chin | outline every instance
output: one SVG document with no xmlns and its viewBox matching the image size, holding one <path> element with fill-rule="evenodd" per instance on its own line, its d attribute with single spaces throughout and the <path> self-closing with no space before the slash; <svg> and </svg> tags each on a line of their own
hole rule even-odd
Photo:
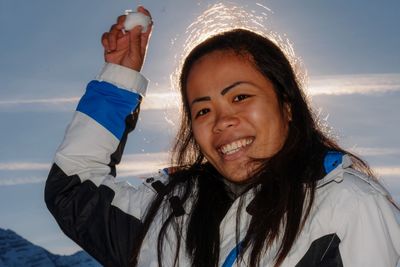
<svg viewBox="0 0 400 267">
<path fill-rule="evenodd" d="M 242 183 L 248 181 L 246 180 L 250 180 L 251 176 L 246 172 L 247 173 L 242 173 L 234 172 L 234 173 L 226 175 L 224 175 L 225 179 L 226 179 L 232 182 L 238 183 Z"/>
</svg>

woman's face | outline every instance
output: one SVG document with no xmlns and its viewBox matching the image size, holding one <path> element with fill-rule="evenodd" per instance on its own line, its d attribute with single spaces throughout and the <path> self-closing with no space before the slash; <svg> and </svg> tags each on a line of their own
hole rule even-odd
<svg viewBox="0 0 400 267">
<path fill-rule="evenodd" d="M 287 136 L 288 122 L 289 113 L 282 109 L 278 101 L 271 82 L 262 75 L 252 64 L 248 58 L 228 51 L 216 51 L 205 55 L 195 62 L 189 73 L 186 86 L 188 102 L 190 109 L 194 137 L 205 157 L 225 178 L 235 182 L 240 182 L 248 179 L 259 163 L 251 160 L 271 157 L 280 150 Z"/>
</svg>

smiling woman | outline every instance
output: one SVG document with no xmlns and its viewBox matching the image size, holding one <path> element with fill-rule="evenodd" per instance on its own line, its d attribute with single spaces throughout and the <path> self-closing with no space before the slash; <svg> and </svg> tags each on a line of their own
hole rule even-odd
<svg viewBox="0 0 400 267">
<path fill-rule="evenodd" d="M 46 184 L 46 203 L 65 233 L 106 266 L 269 266 L 302 267 L 319 266 L 334 267 L 349 266 L 356 267 L 395 266 L 400 254 L 400 227 L 396 217 L 399 213 L 386 190 L 373 177 L 369 168 L 361 159 L 341 148 L 323 132 L 310 110 L 291 64 L 280 47 L 266 37 L 246 29 L 233 29 L 210 37 L 193 48 L 185 59 L 180 76 L 180 90 L 182 97 L 182 120 L 173 153 L 174 168 L 166 168 L 154 177 L 149 177 L 138 189 L 115 181 L 116 171 L 129 132 L 134 129 L 141 100 L 145 93 L 147 82 L 139 72 L 143 63 L 151 27 L 144 34 L 138 26 L 126 34 L 121 33 L 124 17 L 122 16 L 103 37 L 106 65 L 96 81 L 90 82 L 56 156 Z M 137 11 L 150 15 L 143 7 Z"/>
<path fill-rule="evenodd" d="M 240 56 L 231 51 L 226 52 L 216 51 L 208 54 L 199 59 L 192 67 L 189 73 L 186 87 L 187 95 L 187 100 L 190 106 L 190 113 L 194 138 L 199 146 L 202 153 L 221 175 L 234 182 L 239 182 L 247 180 L 255 169 L 254 159 L 262 159 L 271 157 L 281 148 L 287 135 L 289 110 L 283 109 L 276 96 L 272 83 L 263 76 L 256 68 L 250 57 L 245 55 Z"/>
</svg>

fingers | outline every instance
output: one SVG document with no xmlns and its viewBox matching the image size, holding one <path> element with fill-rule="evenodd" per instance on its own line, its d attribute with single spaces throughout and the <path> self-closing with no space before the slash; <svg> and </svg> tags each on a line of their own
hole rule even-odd
<svg viewBox="0 0 400 267">
<path fill-rule="evenodd" d="M 149 11 L 142 6 L 138 6 L 137 11 L 138 12 L 140 12 L 150 17 L 151 17 L 151 15 Z"/>
<path fill-rule="evenodd" d="M 104 55 L 106 62 L 118 64 L 128 67 L 135 70 L 140 71 L 144 61 L 147 46 L 152 30 L 152 22 L 147 28 L 146 32 L 142 33 L 142 26 L 137 26 L 127 32 L 124 31 L 124 24 L 126 19 L 126 15 L 122 15 L 117 18 L 116 24 L 112 25 L 109 31 L 102 34 L 101 42 L 104 48 Z M 140 12 L 151 18 L 150 12 L 142 6 L 138 6 L 137 12 Z"/>
<path fill-rule="evenodd" d="M 123 27 L 124 23 L 126 19 L 126 15 L 122 15 L 118 17 L 117 20 L 117 24 L 122 26 L 121 30 Z"/>
<path fill-rule="evenodd" d="M 124 24 L 126 17 L 125 15 L 122 15 L 117 18 L 117 23 L 111 26 L 110 30 L 102 35 L 101 41 L 105 51 L 109 52 L 113 51 L 118 48 L 117 47 L 117 43 L 118 39 L 123 37 L 124 33 L 123 35 L 122 29 L 124 28 Z"/>
<path fill-rule="evenodd" d="M 114 24 L 110 29 L 108 36 L 109 48 L 109 49 L 113 51 L 116 49 L 117 49 L 117 41 L 124 36 L 124 33 L 122 32 L 123 26 L 123 24 Z"/>
<path fill-rule="evenodd" d="M 101 38 L 101 42 L 104 48 L 105 52 L 107 52 L 111 51 L 109 47 L 108 36 L 109 33 L 107 31 L 105 34 L 104 32 Z"/>
</svg>

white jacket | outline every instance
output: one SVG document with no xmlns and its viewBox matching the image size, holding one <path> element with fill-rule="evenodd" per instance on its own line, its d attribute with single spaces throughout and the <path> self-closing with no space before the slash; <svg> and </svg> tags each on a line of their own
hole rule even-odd
<svg viewBox="0 0 400 267">
<path fill-rule="evenodd" d="M 115 65 L 107 64 L 97 81 L 91 81 L 66 132 L 65 137 L 56 154 L 53 166 L 46 184 L 45 197 L 48 207 L 64 232 L 101 263 L 106 266 L 129 266 L 129 260 L 133 246 L 133 241 L 142 229 L 142 221 L 147 208 L 157 193 L 156 183 L 168 181 L 168 174 L 161 170 L 158 175 L 148 179 L 137 189 L 124 182 L 115 182 L 115 166 L 119 163 L 128 133 L 133 128 L 135 116 L 130 115 L 139 105 L 146 86 L 146 80 L 139 74 Z M 351 168 L 351 160 L 346 154 L 318 184 L 314 201 L 311 211 L 303 229 L 281 267 L 339 266 L 354 267 L 394 267 L 399 259 L 400 251 L 400 213 L 388 200 L 388 193 L 377 183 Z M 237 266 L 235 251 L 236 243 L 236 215 L 239 199 L 237 199 L 229 209 L 220 226 L 220 267 Z M 138 266 L 149 267 L 157 267 L 157 240 L 160 227 L 170 210 L 169 202 L 165 201 L 144 239 L 140 254 Z M 164 244 L 163 266 L 168 267 L 172 264 L 175 253 L 176 235 L 171 229 Z M 246 209 L 242 209 L 239 241 L 245 235 L 251 216 Z M 272 246 L 262 258 L 260 266 L 272 266 L 277 246 Z M 182 244 L 179 256 L 179 266 L 190 266 L 190 261 Z M 184 203 L 185 215 L 175 218 L 185 223 L 192 203 L 190 199 Z M 254 191 L 250 190 L 242 196 L 244 200 L 244 207 L 253 199 Z M 241 266 L 247 266 L 248 258 L 246 254 Z M 184 235 L 180 237 L 183 245 L 185 241 Z"/>
</svg>

